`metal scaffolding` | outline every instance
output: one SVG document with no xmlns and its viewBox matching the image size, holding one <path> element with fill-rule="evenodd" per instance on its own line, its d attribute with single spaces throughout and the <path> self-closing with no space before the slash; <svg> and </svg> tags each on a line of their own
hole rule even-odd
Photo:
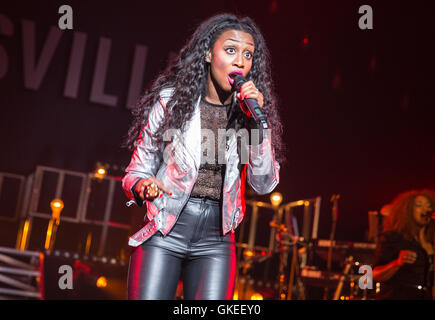
<svg viewBox="0 0 435 320">
<path fill-rule="evenodd" d="M 53 195 L 52 198 L 62 199 L 65 195 L 64 188 L 66 178 L 71 178 L 80 179 L 80 187 L 78 193 L 78 200 L 76 204 L 76 210 L 68 216 L 64 215 L 60 215 L 60 223 L 67 222 L 79 224 L 84 224 L 97 226 L 101 228 L 97 255 L 100 256 L 105 254 L 107 244 L 109 228 L 115 228 L 126 231 L 126 237 L 131 225 L 113 221 L 113 203 L 116 187 L 121 188 L 121 178 L 106 176 L 102 178 L 97 178 L 91 173 L 84 173 L 42 166 L 38 166 L 33 174 L 28 178 L 23 191 L 21 210 L 19 215 L 20 225 L 16 245 L 16 249 L 26 250 L 29 246 L 29 240 L 32 233 L 34 218 L 42 218 L 48 221 L 52 218 L 52 214 L 49 210 L 43 211 L 45 206 L 41 204 L 42 193 L 47 191 L 42 189 L 46 173 L 48 173 L 55 177 L 56 181 L 54 190 L 50 190 Z M 93 191 L 92 183 L 108 183 L 107 192 L 97 199 L 102 203 L 103 209 L 98 219 L 90 215 L 89 200 Z M 126 207 L 125 214 L 127 215 L 131 213 Z"/>
<path fill-rule="evenodd" d="M 43 254 L 39 252 L 25 251 L 4 247 L 0 247 L 0 300 L 13 299 L 43 299 Z"/>
<path fill-rule="evenodd" d="M 237 290 L 239 299 L 250 299 L 250 288 L 255 280 L 249 279 L 248 270 L 258 263 L 266 261 L 264 271 L 265 278 L 270 271 L 269 259 L 274 255 L 279 255 L 280 259 L 280 266 L 278 282 L 276 290 L 279 294 L 280 298 L 287 299 L 292 299 L 291 294 L 295 279 L 297 268 L 300 264 L 297 260 L 296 248 L 296 244 L 316 240 L 318 236 L 318 230 L 320 211 L 321 197 L 306 199 L 291 202 L 276 206 L 266 202 L 251 200 L 247 200 L 246 203 L 252 209 L 247 223 L 242 223 L 240 229 L 236 245 L 237 249 L 238 270 L 237 277 Z M 258 239 L 257 233 L 260 226 L 263 234 L 268 228 L 269 236 L 268 246 L 256 244 Z M 265 215 L 269 214 L 269 223 L 267 227 L 258 223 L 259 217 L 259 212 Z M 298 216 L 294 209 L 303 207 L 303 211 L 302 218 Z M 288 276 L 283 274 L 288 265 L 290 265 L 290 272 Z M 244 241 L 246 229 L 249 222 L 249 228 L 247 236 L 248 240 Z M 284 230 L 284 239 L 277 239 L 277 237 Z M 292 251 L 290 264 L 288 262 L 290 249 Z M 286 277 L 288 281 L 288 285 L 283 284 Z M 282 298 L 280 293 L 285 291 L 287 292 Z M 301 228 L 302 232 L 298 232 Z"/>
</svg>

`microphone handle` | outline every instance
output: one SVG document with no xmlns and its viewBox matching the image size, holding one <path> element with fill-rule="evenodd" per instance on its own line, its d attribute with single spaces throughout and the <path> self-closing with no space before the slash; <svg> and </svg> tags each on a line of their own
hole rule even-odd
<svg viewBox="0 0 435 320">
<path fill-rule="evenodd" d="M 260 122 L 263 126 L 263 128 L 267 129 L 267 124 L 266 117 L 261 110 L 257 100 L 253 98 L 248 98 L 244 100 L 245 105 L 246 105 L 255 121 Z"/>
</svg>

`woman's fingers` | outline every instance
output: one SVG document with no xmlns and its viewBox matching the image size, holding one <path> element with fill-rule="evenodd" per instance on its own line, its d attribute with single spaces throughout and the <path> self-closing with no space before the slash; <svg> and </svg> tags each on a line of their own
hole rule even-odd
<svg viewBox="0 0 435 320">
<path fill-rule="evenodd" d="M 413 251 L 408 251 L 406 256 L 408 261 L 411 263 L 415 262 L 417 256 L 415 252 Z"/>
<path fill-rule="evenodd" d="M 158 180 L 154 177 L 150 177 L 152 183 L 156 185 L 158 189 L 170 195 L 172 195 L 172 193 L 169 189 L 164 186 L 163 182 L 162 182 Z"/>
<path fill-rule="evenodd" d="M 238 99 L 242 101 L 243 100 L 247 98 L 252 98 L 257 100 L 259 104 L 260 107 L 263 107 L 264 102 L 263 101 L 263 97 L 262 93 L 258 90 L 252 81 L 247 81 L 249 82 L 244 83 L 241 88 L 239 93 L 236 95 Z"/>
<path fill-rule="evenodd" d="M 136 188 L 136 192 L 143 201 L 145 199 L 146 185 L 146 180 L 148 179 L 142 179 L 137 183 Z"/>
<path fill-rule="evenodd" d="M 157 197 L 160 197 L 165 193 L 172 195 L 172 193 L 169 189 L 164 186 L 162 182 L 158 180 L 154 177 L 148 177 L 150 178 L 140 180 L 140 181 L 136 187 L 136 191 L 142 200 L 146 199 L 151 200 Z"/>
<path fill-rule="evenodd" d="M 156 182 L 155 182 L 160 190 L 160 191 L 164 191 L 163 192 L 168 194 L 168 195 L 172 196 L 172 192 L 169 189 L 165 187 L 161 181 L 156 180 Z"/>
<path fill-rule="evenodd" d="M 406 264 L 404 263 L 410 264 L 414 263 L 416 260 L 417 256 L 416 252 L 408 250 L 401 250 L 399 254 L 399 260 L 401 265 Z"/>
</svg>

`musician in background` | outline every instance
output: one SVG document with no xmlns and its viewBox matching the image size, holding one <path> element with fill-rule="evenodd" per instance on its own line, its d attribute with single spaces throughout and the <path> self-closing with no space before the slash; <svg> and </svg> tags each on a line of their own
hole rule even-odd
<svg viewBox="0 0 435 320">
<path fill-rule="evenodd" d="M 432 299 L 432 291 L 434 276 L 434 250 L 435 220 L 431 218 L 435 207 L 435 190 L 412 190 L 399 194 L 393 201 L 384 224 L 384 231 L 381 235 L 377 244 L 374 261 L 373 278 L 374 282 L 380 282 L 380 291 L 376 295 L 376 299 Z"/>
</svg>

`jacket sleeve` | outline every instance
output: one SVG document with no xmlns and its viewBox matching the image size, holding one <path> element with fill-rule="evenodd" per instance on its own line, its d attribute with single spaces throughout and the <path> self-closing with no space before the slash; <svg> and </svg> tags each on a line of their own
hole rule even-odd
<svg viewBox="0 0 435 320">
<path fill-rule="evenodd" d="M 274 151 L 271 142 L 271 129 L 258 129 L 259 136 L 258 143 L 251 141 L 251 145 L 249 147 L 249 160 L 247 164 L 247 182 L 255 192 L 261 195 L 272 192 L 273 190 L 279 182 L 279 172 L 280 168 L 279 163 L 275 160 Z"/>
<path fill-rule="evenodd" d="M 159 127 L 164 117 L 164 110 L 165 106 L 161 98 L 154 105 L 149 112 L 148 121 L 143 125 L 134 151 L 129 164 L 125 171 L 126 173 L 122 181 L 122 185 L 125 193 L 130 200 L 134 200 L 138 206 L 142 206 L 143 202 L 134 191 L 136 183 L 141 179 L 156 175 L 162 160 L 161 153 L 158 147 L 154 146 L 151 139 L 152 135 Z"/>
</svg>

